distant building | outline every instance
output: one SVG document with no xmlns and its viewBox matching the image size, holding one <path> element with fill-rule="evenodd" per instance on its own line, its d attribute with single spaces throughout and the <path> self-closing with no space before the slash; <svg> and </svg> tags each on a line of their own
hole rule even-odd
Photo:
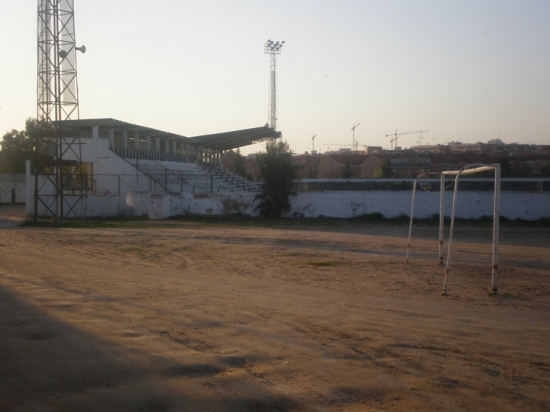
<svg viewBox="0 0 550 412">
<path fill-rule="evenodd" d="M 369 155 L 373 154 L 382 153 L 384 152 L 384 150 L 382 146 L 365 146 L 365 153 Z"/>
<path fill-rule="evenodd" d="M 357 154 L 351 154 L 347 155 L 339 154 L 327 154 L 318 162 L 318 173 L 317 177 L 322 178 L 341 178 L 348 164 L 351 170 L 351 177 L 359 177 L 361 173 L 361 164 L 369 155 Z"/>
<path fill-rule="evenodd" d="M 418 157 L 414 152 L 404 153 L 397 153 L 387 152 L 385 153 L 369 155 L 361 164 L 361 172 L 359 177 L 368 178 L 375 177 L 382 167 L 385 161 L 389 161 L 393 177 L 400 178 L 406 178 L 415 177 L 422 173 L 426 173 L 430 171 L 431 161 L 429 157 Z"/>
<path fill-rule="evenodd" d="M 494 155 L 499 154 L 506 154 L 511 156 L 533 154 L 549 154 L 550 145 L 519 144 L 521 143 L 505 143 L 499 139 L 493 139 L 485 143 L 480 142 L 474 143 L 451 142 L 446 145 L 422 145 L 410 147 L 410 150 L 420 153 L 446 153 L 450 152 L 457 153 L 469 153 L 490 154 Z"/>
<path fill-rule="evenodd" d="M 306 153 L 307 154 L 293 156 L 293 164 L 298 167 L 298 178 L 316 178 L 318 175 L 319 166 L 319 162 L 324 158 L 324 155 L 319 155 L 312 153 L 311 155 Z"/>
</svg>

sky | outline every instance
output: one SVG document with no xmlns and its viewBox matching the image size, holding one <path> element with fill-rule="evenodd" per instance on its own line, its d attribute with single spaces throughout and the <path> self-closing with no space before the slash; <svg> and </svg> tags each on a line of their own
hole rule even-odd
<svg viewBox="0 0 550 412">
<path fill-rule="evenodd" d="M 499 138 L 505 142 L 550 144 L 550 0 L 316 0 L 268 1 L 258 0 L 108 0 L 74 0 L 77 45 L 86 45 L 87 53 L 78 55 L 80 118 L 113 118 L 190 137 L 262 126 L 268 121 L 269 56 L 263 52 L 266 40 L 286 41 L 277 60 L 277 128 L 296 154 L 312 150 L 313 141 L 318 152 L 352 146 L 354 125 L 359 148 L 365 145 L 390 147 L 390 134 L 430 130 L 398 136 L 398 146 L 409 147 L 418 144 L 445 144 L 451 141 L 471 143 Z M 23 130 L 26 117 L 36 117 L 37 0 L 0 0 L 0 135 L 12 129 Z M 244 154 L 262 150 L 262 144 L 242 148 Z"/>
</svg>

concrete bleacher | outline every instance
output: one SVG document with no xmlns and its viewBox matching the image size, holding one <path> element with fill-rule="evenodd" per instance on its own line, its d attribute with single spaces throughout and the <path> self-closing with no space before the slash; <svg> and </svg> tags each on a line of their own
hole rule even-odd
<svg viewBox="0 0 550 412">
<path fill-rule="evenodd" d="M 147 159 L 125 159 L 130 163 L 135 166 L 138 170 L 149 177 L 158 184 L 164 187 L 166 191 L 175 192 L 187 191 L 199 193 L 220 192 L 254 192 L 259 191 L 259 184 L 250 181 L 228 170 L 203 164 L 155 160 Z"/>
<path fill-rule="evenodd" d="M 223 182 L 225 186 L 229 185 L 235 189 L 232 191 L 246 192 L 256 192 L 260 191 L 260 184 L 256 182 L 253 182 L 229 170 L 218 166 L 214 166 L 202 165 L 201 167 L 205 170 L 214 175 L 216 180 L 220 182 Z"/>
</svg>

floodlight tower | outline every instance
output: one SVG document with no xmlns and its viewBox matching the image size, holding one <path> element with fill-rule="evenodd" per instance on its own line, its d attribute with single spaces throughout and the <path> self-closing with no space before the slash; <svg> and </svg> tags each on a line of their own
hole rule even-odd
<svg viewBox="0 0 550 412">
<path fill-rule="evenodd" d="M 49 155 L 54 158 L 48 162 L 35 162 L 35 176 L 39 173 L 45 177 L 39 188 L 38 178 L 35 178 L 35 220 L 37 216 L 38 202 L 45 208 L 45 214 L 61 219 L 75 213 L 75 207 L 83 197 L 82 184 L 77 184 L 76 173 L 82 174 L 80 138 L 77 130 L 71 137 L 63 137 L 61 133 L 61 122 L 69 120 L 79 120 L 76 50 L 85 53 L 86 46 L 76 47 L 74 16 L 74 0 L 38 0 L 37 55 L 37 118 L 54 125 L 53 136 L 43 136 L 53 140 L 53 149 Z M 79 194 L 67 203 L 63 193 L 68 190 Z M 54 188 L 49 190 L 48 185 Z"/>
<path fill-rule="evenodd" d="M 85 53 L 86 46 L 76 47 L 74 16 L 74 0 L 38 0 L 38 82 L 37 86 L 38 92 L 38 118 L 47 120 L 51 122 L 78 119 L 79 115 L 76 58 L 76 50 Z"/>
<path fill-rule="evenodd" d="M 285 41 L 277 42 L 268 39 L 264 46 L 264 51 L 266 54 L 270 54 L 270 82 L 269 97 L 268 110 L 269 126 L 274 130 L 276 130 L 277 115 L 276 106 L 277 101 L 276 96 L 276 55 L 280 54 Z"/>
</svg>

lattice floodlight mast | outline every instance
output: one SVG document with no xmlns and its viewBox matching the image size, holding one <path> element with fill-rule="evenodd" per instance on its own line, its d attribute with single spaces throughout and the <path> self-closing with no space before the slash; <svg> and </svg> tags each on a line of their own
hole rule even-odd
<svg viewBox="0 0 550 412">
<path fill-rule="evenodd" d="M 268 39 L 264 46 L 264 51 L 266 54 L 270 54 L 270 84 L 269 95 L 268 112 L 269 126 L 274 130 L 276 130 L 277 116 L 277 111 L 276 104 L 277 106 L 276 89 L 276 55 L 280 54 L 285 41 L 277 42 Z"/>
<path fill-rule="evenodd" d="M 37 97 L 37 118 L 54 125 L 54 136 L 46 136 L 53 138 L 53 148 L 49 153 L 50 161 L 35 161 L 35 176 L 40 172 L 44 177 L 40 184 L 35 177 L 35 219 L 38 214 L 38 203 L 45 209 L 44 214 L 52 216 L 58 219 L 76 214 L 75 208 L 84 195 L 85 183 L 82 188 L 82 175 L 80 136 L 77 130 L 68 137 L 61 134 L 62 121 L 79 119 L 78 89 L 77 76 L 76 51 L 86 52 L 85 46 L 76 47 L 73 0 L 38 0 Z M 64 191 L 71 191 L 72 196 L 70 201 L 64 198 Z"/>
</svg>

